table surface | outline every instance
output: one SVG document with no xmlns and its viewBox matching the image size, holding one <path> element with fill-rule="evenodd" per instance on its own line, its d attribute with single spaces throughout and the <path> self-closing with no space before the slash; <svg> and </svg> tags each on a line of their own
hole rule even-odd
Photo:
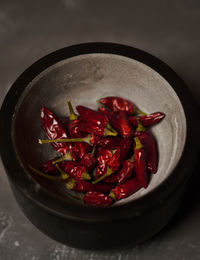
<svg viewBox="0 0 200 260">
<path fill-rule="evenodd" d="M 200 35 L 199 31 L 200 19 L 200 1 L 196 0 L 157 0 L 145 1 L 127 0 L 109 1 L 103 0 L 99 1 L 91 0 L 45 0 L 41 1 L 21 0 L 0 0 L 0 7 L 0 106 L 13 81 L 29 66 L 39 58 L 57 49 L 77 43 L 96 41 L 106 41 L 130 45 L 144 50 L 158 57 L 174 69 L 184 80 L 200 104 L 200 75 L 199 71 L 200 65 Z M 112 260 L 131 259 L 144 260 L 169 259 L 173 260 L 200 259 L 200 209 L 199 205 L 200 195 L 199 183 L 200 179 L 198 166 L 196 169 L 186 191 L 182 206 L 172 221 L 160 232 L 150 239 L 130 249 L 115 251 L 84 251 L 68 247 L 52 240 L 38 230 L 28 221 L 19 208 L 12 193 L 1 160 L 0 163 L 0 260 L 40 260 L 86 259 L 95 260 Z"/>
</svg>

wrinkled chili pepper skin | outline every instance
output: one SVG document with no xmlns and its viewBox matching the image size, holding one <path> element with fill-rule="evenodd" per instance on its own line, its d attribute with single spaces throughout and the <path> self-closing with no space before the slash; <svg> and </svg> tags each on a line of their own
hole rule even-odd
<svg viewBox="0 0 200 260">
<path fill-rule="evenodd" d="M 117 170 L 119 171 L 104 179 L 106 180 L 103 180 L 107 183 L 113 183 L 115 182 L 119 184 L 122 184 L 128 179 L 132 176 L 134 167 L 134 162 L 132 162 L 128 160 L 127 160 L 123 162 L 121 169 Z"/>
<path fill-rule="evenodd" d="M 64 127 L 63 126 L 60 121 L 60 120 L 57 119 L 51 111 L 44 106 L 41 109 L 41 120 L 43 128 L 48 138 L 52 140 L 55 139 L 61 139 L 68 138 L 67 134 Z M 61 143 L 56 142 L 52 143 L 53 148 L 64 155 L 68 150 L 71 145 L 70 143 Z"/>
<path fill-rule="evenodd" d="M 123 199 L 133 194 L 138 191 L 141 187 L 141 186 L 136 177 L 135 177 L 131 178 L 132 179 L 126 181 L 125 183 L 115 187 L 112 191 L 114 193 L 115 197 L 116 201 L 117 200 Z"/>
<path fill-rule="evenodd" d="M 83 131 L 82 126 L 84 123 L 85 125 L 85 121 L 84 119 L 79 117 L 78 119 L 72 120 L 69 123 L 69 129 L 70 137 L 72 138 L 76 138 L 85 137 L 89 134 L 88 133 Z M 73 159 L 73 161 L 79 160 L 83 157 L 85 153 L 89 153 L 91 150 L 92 149 L 90 145 L 86 143 L 82 142 L 76 142 L 78 143 L 73 143 L 71 150 L 70 149 Z"/>
<path fill-rule="evenodd" d="M 100 207 L 108 206 L 112 203 L 112 199 L 108 196 L 100 192 L 90 191 L 86 193 L 83 200 L 84 200 L 85 203 L 92 206 L 102 206 Z"/>
<path fill-rule="evenodd" d="M 155 141 L 152 135 L 149 131 L 136 131 L 135 134 L 139 139 L 140 141 L 143 145 L 146 152 L 146 155 L 147 167 L 150 172 L 154 174 L 157 172 L 158 160 L 158 155 Z"/>
<path fill-rule="evenodd" d="M 111 114 L 114 114 L 109 118 L 111 118 L 110 121 L 113 128 L 117 130 L 117 131 L 122 137 L 126 137 L 131 135 L 133 132 L 133 128 L 130 122 L 129 121 L 127 116 L 124 111 L 119 111 Z"/>
<path fill-rule="evenodd" d="M 137 127 L 138 125 L 137 119 L 139 119 L 143 125 L 143 126 L 148 127 L 152 126 L 153 125 L 154 125 L 162 120 L 165 116 L 165 114 L 161 112 L 155 112 L 157 113 L 148 114 L 150 115 L 134 116 L 129 116 L 128 118 L 131 123 L 134 127 Z"/>
<path fill-rule="evenodd" d="M 139 148 L 141 149 L 134 149 L 134 158 L 135 160 L 134 165 L 136 176 L 141 187 L 147 188 L 148 182 L 148 177 L 147 170 L 146 159 L 145 152 L 143 148 Z"/>
<path fill-rule="evenodd" d="M 84 165 L 88 170 L 92 170 L 94 167 L 96 163 L 96 161 L 94 157 L 95 156 L 93 156 L 89 153 L 85 153 L 87 154 L 84 154 L 80 162 L 80 164 Z"/>
<path fill-rule="evenodd" d="M 118 136 L 105 136 L 100 139 L 100 140 L 96 142 L 97 148 L 98 150 L 107 149 L 112 150 L 117 148 L 120 144 L 123 139 L 122 137 Z"/>
<path fill-rule="evenodd" d="M 71 190 L 81 192 L 95 191 L 99 192 L 108 193 L 111 191 L 112 187 L 111 185 L 98 183 L 94 184 L 88 182 L 83 180 L 78 180 L 80 181 L 75 181 L 74 185 L 71 189 Z"/>
<path fill-rule="evenodd" d="M 82 180 L 82 174 L 87 171 L 86 167 L 77 162 L 69 161 L 65 161 L 61 163 L 60 166 L 64 172 L 68 174 L 70 177 L 75 178 L 81 180 Z"/>
<path fill-rule="evenodd" d="M 101 98 L 100 100 L 101 104 L 105 105 L 107 107 L 112 111 L 115 112 L 119 111 L 123 111 L 128 115 L 129 115 L 133 114 L 135 109 L 135 105 L 131 102 L 123 98 L 117 97 L 108 97 L 104 98 Z"/>
<path fill-rule="evenodd" d="M 100 126 L 102 125 L 104 128 L 108 122 L 108 118 L 102 113 L 98 112 L 83 106 L 77 106 L 76 108 L 80 116 L 89 123 L 91 123 L 95 125 Z"/>
<path fill-rule="evenodd" d="M 108 168 L 109 167 L 114 171 L 118 170 L 118 169 L 129 152 L 131 147 L 132 141 L 132 137 L 127 137 L 123 139 L 120 145 L 117 149 L 116 151 L 108 161 L 107 164 Z"/>
<path fill-rule="evenodd" d="M 107 165 L 106 165 L 109 160 L 113 155 L 111 151 L 112 150 L 107 149 L 103 149 L 103 150 L 98 151 L 97 156 L 97 165 L 95 174 L 95 178 L 97 179 L 101 176 L 105 174 L 107 171 Z"/>
</svg>

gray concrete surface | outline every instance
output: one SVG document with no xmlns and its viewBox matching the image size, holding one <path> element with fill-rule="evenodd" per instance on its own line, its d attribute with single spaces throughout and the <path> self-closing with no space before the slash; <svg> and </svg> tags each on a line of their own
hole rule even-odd
<svg viewBox="0 0 200 260">
<path fill-rule="evenodd" d="M 45 0 L 41 1 L 19 0 L 0 0 L 0 105 L 8 90 L 18 75 L 39 58 L 54 50 L 70 45 L 90 41 L 108 41 L 130 45 L 147 51 L 161 59 L 173 68 L 184 80 L 200 104 L 200 75 L 199 71 L 200 65 L 200 35 L 199 31 L 200 21 L 200 1 L 196 0 L 150 0 L 142 0 L 138 1 L 134 0 L 100 0 Z M 168 259 L 175 260 L 200 259 L 200 209 L 199 205 L 200 195 L 198 184 L 200 180 L 198 167 L 197 167 L 189 184 L 182 206 L 173 221 L 157 235 L 145 242 L 133 248 L 119 251 L 95 252 L 78 250 L 58 243 L 47 237 L 39 231 L 28 221 L 19 208 L 10 189 L 2 163 L 0 161 L 0 260 L 62 260 L 66 259 L 73 260 L 81 260 L 85 259 L 96 260 L 128 260 L 132 259 L 143 260 L 163 260 Z"/>
</svg>

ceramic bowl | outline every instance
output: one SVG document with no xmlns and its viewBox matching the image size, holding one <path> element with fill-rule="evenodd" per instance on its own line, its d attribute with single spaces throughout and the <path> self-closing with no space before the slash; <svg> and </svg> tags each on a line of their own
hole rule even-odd
<svg viewBox="0 0 200 260">
<path fill-rule="evenodd" d="M 196 129 L 193 125 L 195 121 L 195 107 L 189 91 L 181 79 L 165 64 L 148 53 L 131 47 L 109 43 L 88 43 L 64 48 L 47 55 L 32 65 L 18 78 L 10 89 L 1 108 L 0 123 L 1 138 L 0 142 L 2 159 L 14 194 L 23 211 L 33 224 L 50 237 L 65 244 L 75 247 L 87 249 L 108 249 L 133 245 L 153 235 L 166 225 L 175 213 L 181 201 L 185 186 L 190 176 L 196 153 L 197 145 L 192 138 L 196 133 Z M 107 208 L 93 208 L 74 198 L 71 193 L 67 192 L 64 186 L 53 183 L 35 175 L 26 165 L 30 164 L 38 169 L 40 163 L 57 155 L 50 144 L 38 145 L 38 138 L 45 138 L 41 124 L 40 115 L 40 108 L 44 105 L 61 117 L 68 115 L 66 99 L 71 99 L 74 107 L 79 104 L 96 109 L 97 104 L 96 100 L 106 96 L 119 96 L 131 100 L 140 108 L 147 113 L 160 111 L 166 114 L 165 120 L 150 128 L 156 140 L 159 154 L 158 173 L 152 176 L 147 189 L 142 189 L 126 199 L 117 202 Z M 193 159 L 189 154 L 194 154 Z"/>
</svg>

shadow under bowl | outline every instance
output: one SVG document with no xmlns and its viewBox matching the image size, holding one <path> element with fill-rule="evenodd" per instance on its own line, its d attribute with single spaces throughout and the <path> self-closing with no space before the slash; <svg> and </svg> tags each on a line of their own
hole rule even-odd
<svg viewBox="0 0 200 260">
<path fill-rule="evenodd" d="M 185 186 L 190 176 L 197 151 L 197 144 L 191 141 L 197 130 L 193 127 L 196 110 L 190 94 L 181 79 L 166 65 L 156 58 L 140 50 L 126 46 L 108 43 L 89 43 L 69 47 L 59 50 L 46 56 L 27 69 L 14 83 L 6 97 L 1 110 L 0 120 L 1 146 L 1 155 L 15 196 L 26 216 L 42 231 L 54 239 L 71 246 L 87 249 L 105 249 L 133 245 L 151 236 L 167 224 L 176 211 L 180 203 Z M 153 134 L 156 140 L 159 154 L 158 172 L 152 176 L 147 189 L 142 189 L 126 199 L 117 202 L 108 208 L 92 208 L 73 198 L 72 194 L 66 190 L 64 186 L 53 183 L 33 174 L 27 167 L 28 163 L 37 168 L 43 162 L 57 156 L 50 144 L 38 145 L 38 138 L 45 138 L 40 119 L 40 107 L 46 106 L 60 117 L 68 116 L 67 103 L 68 98 L 72 101 L 74 107 L 80 104 L 96 109 L 97 105 L 96 100 L 106 96 L 120 96 L 132 101 L 140 108 L 147 113 L 160 111 L 165 113 L 166 117 L 163 121 L 151 128 Z M 192 159 L 188 153 L 194 154 Z"/>
</svg>

